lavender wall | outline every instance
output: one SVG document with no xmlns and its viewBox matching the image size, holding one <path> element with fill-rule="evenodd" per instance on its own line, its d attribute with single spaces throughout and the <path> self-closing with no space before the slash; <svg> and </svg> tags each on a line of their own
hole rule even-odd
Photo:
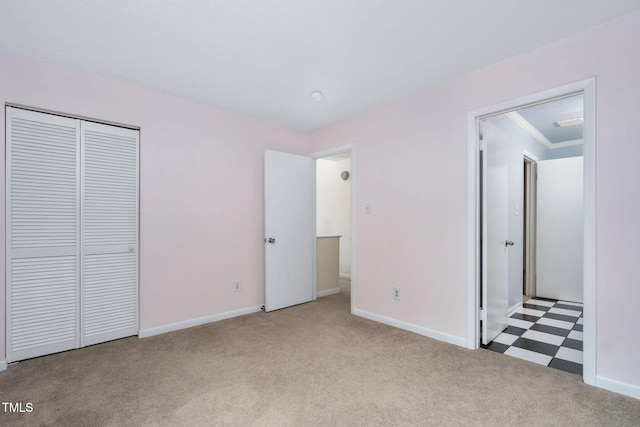
<svg viewBox="0 0 640 427">
<path fill-rule="evenodd" d="M 635 361 L 640 359 L 640 341 L 632 339 L 637 333 L 633 315 L 640 299 L 640 287 L 635 285 L 640 274 L 637 243 L 640 237 L 640 227 L 636 217 L 640 206 L 640 190 L 636 184 L 635 162 L 639 155 L 640 115 L 640 56 L 628 54 L 637 51 L 640 38 L 640 13 L 635 13 L 564 40 L 468 74 L 423 91 L 414 96 L 376 108 L 358 116 L 311 133 L 312 152 L 350 142 L 357 148 L 353 166 L 359 171 L 356 183 L 354 301 L 356 311 L 388 319 L 453 342 L 466 341 L 466 306 L 467 112 L 597 76 L 596 190 L 597 194 L 597 311 L 596 374 L 602 384 L 623 383 L 628 393 L 640 396 L 640 372 Z M 401 286 L 404 298 L 400 301 L 392 301 L 391 286 Z M 374 214 L 364 215 L 364 202 L 372 203 Z"/>
<path fill-rule="evenodd" d="M 0 51 L 0 104 L 15 103 L 75 115 L 140 126 L 140 329 L 146 329 L 264 304 L 263 201 L 263 150 L 267 148 L 298 153 L 308 152 L 305 134 L 209 106 L 184 100 L 156 92 Z M 0 360 L 5 359 L 5 293 L 3 284 L 0 294 Z M 242 280 L 242 292 L 231 291 L 234 279 Z M 4 172 L 1 172 L 1 197 L 4 202 Z M 0 273 L 4 277 L 4 244 Z M 4 130 L 4 110 L 0 119 L 0 128 Z M 5 211 L 2 207 L 0 223 L 4 224 Z M 4 241 L 5 228 L 1 227 L 0 240 Z"/>
</svg>

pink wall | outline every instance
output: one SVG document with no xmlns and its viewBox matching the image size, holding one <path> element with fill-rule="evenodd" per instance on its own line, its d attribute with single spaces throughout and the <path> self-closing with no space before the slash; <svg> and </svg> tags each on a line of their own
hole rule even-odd
<svg viewBox="0 0 640 427">
<path fill-rule="evenodd" d="M 355 308 L 466 340 L 467 112 L 588 78 L 597 76 L 597 327 L 596 376 L 640 387 L 640 342 L 634 317 L 640 298 L 640 259 L 637 243 L 640 237 L 637 213 L 640 209 L 640 190 L 637 184 L 636 161 L 640 154 L 640 79 L 640 57 L 638 51 L 640 36 L 640 13 L 636 13 L 578 35 L 457 78 L 405 99 L 385 105 L 355 117 L 310 133 L 311 152 L 350 142 L 355 144 L 356 202 L 355 257 Z M 402 301 L 392 301 L 392 286 L 402 287 Z M 373 214 L 364 216 L 364 202 L 372 203 Z"/>
<path fill-rule="evenodd" d="M 36 61 L 0 50 L 0 104 L 14 103 L 76 115 L 139 126 L 141 130 L 140 149 L 140 328 L 144 329 L 264 304 L 263 217 L 263 149 L 268 148 L 299 153 L 307 152 L 306 134 L 216 108 L 43 62 Z M 0 360 L 5 359 L 5 293 L 3 284 L 0 294 Z M 232 293 L 233 279 L 242 280 L 242 292 Z M 3 157 L 0 190 L 0 200 L 4 201 L 4 161 Z M 1 245 L 0 275 L 4 277 L 4 245 Z M 4 242 L 5 226 L 0 228 L 0 240 Z M 4 130 L 4 110 L 0 119 L 0 128 Z M 0 223 L 4 224 L 4 207 L 0 212 Z"/>
</svg>

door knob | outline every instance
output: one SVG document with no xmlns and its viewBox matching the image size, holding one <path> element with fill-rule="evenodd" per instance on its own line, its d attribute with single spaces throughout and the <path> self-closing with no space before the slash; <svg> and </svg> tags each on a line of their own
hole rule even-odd
<svg viewBox="0 0 640 427">
<path fill-rule="evenodd" d="M 506 240 L 505 242 L 505 246 L 513 246 L 515 244 L 514 241 Z"/>
<path fill-rule="evenodd" d="M 275 238 L 271 238 L 271 237 L 267 239 L 267 242 L 271 244 L 275 244 L 276 243 L 276 239 Z"/>
</svg>

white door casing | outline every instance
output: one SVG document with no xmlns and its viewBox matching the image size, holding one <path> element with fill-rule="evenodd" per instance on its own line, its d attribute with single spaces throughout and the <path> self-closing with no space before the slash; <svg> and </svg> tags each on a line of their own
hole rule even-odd
<svg viewBox="0 0 640 427">
<path fill-rule="evenodd" d="M 532 154 L 524 151 L 525 171 L 525 184 L 526 188 L 525 193 L 525 210 L 524 233 L 525 233 L 524 246 L 525 261 L 524 294 L 528 296 L 535 296 L 535 282 L 536 274 L 535 270 L 536 264 L 536 244 L 535 240 L 536 218 L 536 179 L 538 158 Z"/>
<path fill-rule="evenodd" d="M 483 157 L 482 195 L 483 205 L 482 274 L 482 343 L 486 345 L 507 327 L 508 321 L 508 174 L 509 147 L 506 135 L 490 122 L 483 120 Z"/>
<path fill-rule="evenodd" d="M 265 188 L 264 192 L 265 202 L 265 311 L 271 311 L 310 301 L 315 298 L 315 252 L 316 248 L 315 223 L 316 208 L 315 181 L 315 160 L 309 157 L 269 150 L 265 150 Z"/>
<path fill-rule="evenodd" d="M 480 335 L 478 310 L 481 287 L 481 262 L 479 246 L 480 233 L 478 179 L 478 139 L 477 123 L 478 119 L 517 109 L 530 104 L 539 103 L 580 92 L 584 93 L 584 162 L 583 255 L 583 291 L 584 307 L 583 378 L 586 384 L 596 385 L 596 350 L 597 346 L 596 319 L 597 260 L 596 249 L 596 124 L 596 78 L 592 77 L 547 90 L 531 94 L 497 104 L 482 107 L 467 113 L 467 168 L 468 172 L 467 183 L 467 291 L 467 349 L 478 349 L 480 342 Z"/>
<path fill-rule="evenodd" d="M 582 157 L 567 158 L 539 161 L 537 172 L 537 256 L 536 261 L 537 283 L 536 296 L 583 303 L 583 161 Z"/>
</svg>

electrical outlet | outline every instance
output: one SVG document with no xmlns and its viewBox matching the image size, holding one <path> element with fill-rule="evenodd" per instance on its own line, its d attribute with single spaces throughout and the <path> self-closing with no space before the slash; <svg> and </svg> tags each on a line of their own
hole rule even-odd
<svg viewBox="0 0 640 427">
<path fill-rule="evenodd" d="M 239 280 L 234 280 L 233 285 L 233 291 L 236 292 L 240 292 L 241 290 L 241 281 Z"/>
<path fill-rule="evenodd" d="M 400 288 L 398 287 L 394 287 L 393 290 L 393 299 L 399 301 L 400 299 Z"/>
</svg>

